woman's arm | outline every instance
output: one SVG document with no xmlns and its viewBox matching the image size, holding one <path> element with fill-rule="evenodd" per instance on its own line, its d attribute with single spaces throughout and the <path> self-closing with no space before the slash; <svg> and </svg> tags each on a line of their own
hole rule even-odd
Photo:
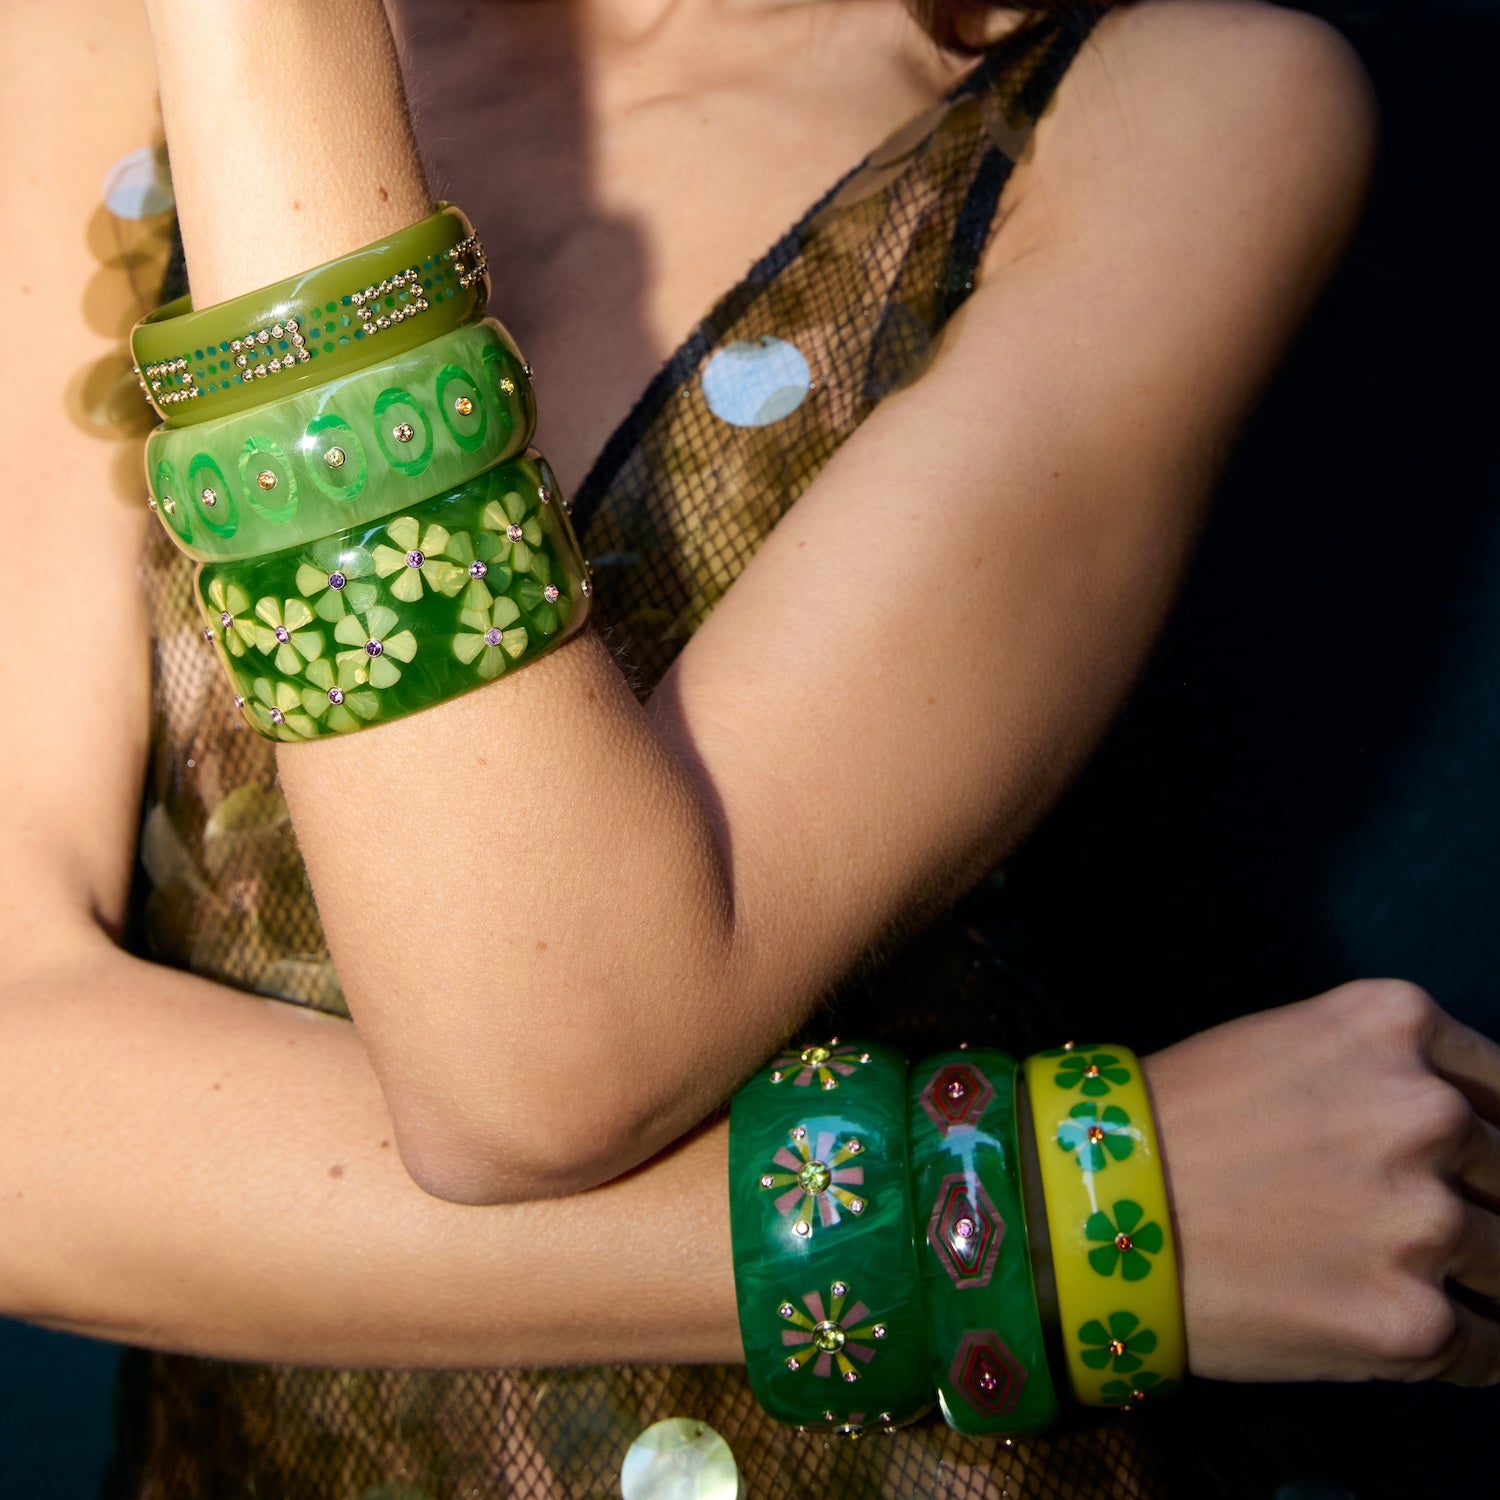
<svg viewBox="0 0 1500 1500">
<path fill-rule="evenodd" d="M 1343 46 L 1309 20 L 1252 6 L 1149 5 L 1106 20 L 1064 82 L 980 289 L 954 321 L 932 370 L 876 411 L 783 521 L 643 710 L 597 640 L 589 636 L 501 686 L 350 740 L 282 751 L 281 775 L 345 991 L 391 1107 L 402 1156 L 424 1187 L 461 1202 L 497 1201 L 588 1186 L 639 1162 L 703 1118 L 892 924 L 951 896 L 1019 839 L 1073 774 L 1131 681 L 1160 622 L 1225 445 L 1335 257 L 1358 201 L 1371 133 L 1362 81 Z M 218 7 L 150 0 L 191 274 L 198 298 L 212 301 L 351 248 L 417 215 L 425 199 L 377 0 Z M 225 133 L 197 110 L 203 68 L 231 82 L 256 130 Z M 504 245 L 492 246 L 499 314 L 527 293 L 506 281 Z"/>
</svg>

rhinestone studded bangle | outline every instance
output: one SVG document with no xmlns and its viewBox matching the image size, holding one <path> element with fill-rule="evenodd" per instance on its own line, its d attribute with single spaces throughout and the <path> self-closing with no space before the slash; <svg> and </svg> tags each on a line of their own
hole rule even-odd
<svg viewBox="0 0 1500 1500">
<path fill-rule="evenodd" d="M 151 505 L 181 549 L 197 560 L 235 559 L 283 549 L 377 519 L 458 485 L 524 450 L 534 430 L 535 405 L 524 361 L 500 323 L 487 319 L 455 329 L 428 344 L 251 409 L 187 428 L 160 427 L 147 439 L 146 466 Z"/>
<path fill-rule="evenodd" d="M 1028 1058 L 1024 1066 L 1052 1246 L 1063 1345 L 1074 1395 L 1086 1406 L 1136 1406 L 1174 1390 L 1183 1375 L 1185 1338 L 1169 1208 L 1152 1114 L 1138 1059 L 1125 1047 L 1069 1045 Z"/>
<path fill-rule="evenodd" d="M 467 218 L 455 206 L 445 204 L 416 224 L 343 257 L 273 285 L 196 311 L 186 296 L 155 311 L 133 328 L 130 348 L 146 400 L 169 422 L 180 427 L 253 406 L 423 344 L 483 314 L 490 289 L 484 252 Z"/>
<path fill-rule="evenodd" d="M 539 658 L 583 628 L 592 587 L 552 476 L 539 456 L 527 455 L 407 510 L 295 548 L 249 560 L 199 565 L 198 602 L 242 712 L 256 731 L 270 738 L 293 743 L 357 731 L 410 714 L 495 680 Z"/>
<path fill-rule="evenodd" d="M 1041 1430 L 1057 1420 L 1058 1404 L 1048 1366 L 1033 1280 L 1021 1187 L 1016 1127 L 1017 1063 L 1004 1052 L 975 1048 L 940 1054 L 912 1068 L 908 1093 L 912 1188 L 930 1351 L 941 1410 L 951 1427 L 969 1434 L 1027 1433 Z"/>
<path fill-rule="evenodd" d="M 779 1421 L 849 1432 L 892 1427 L 915 1418 L 932 1405 L 911 1223 L 906 1131 L 906 1061 L 891 1048 L 832 1042 L 796 1051 L 762 1068 L 736 1095 L 731 1106 L 729 1152 L 731 1224 L 741 1334 L 752 1388 L 764 1409 Z"/>
</svg>

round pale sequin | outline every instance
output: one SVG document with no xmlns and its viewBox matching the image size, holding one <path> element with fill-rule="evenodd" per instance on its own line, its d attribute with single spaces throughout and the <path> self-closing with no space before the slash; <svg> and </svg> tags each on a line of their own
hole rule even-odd
<svg viewBox="0 0 1500 1500">
<path fill-rule="evenodd" d="M 621 1469 L 620 1486 L 623 1500 L 737 1500 L 743 1493 L 739 1475 L 730 1447 L 714 1429 L 699 1420 L 678 1417 L 661 1421 L 647 1428 L 629 1447 Z"/>
<path fill-rule="evenodd" d="M 704 398 L 711 411 L 724 422 L 741 427 L 767 426 L 784 419 L 799 408 L 809 393 L 812 375 L 805 357 L 793 344 L 768 335 L 752 340 L 738 340 L 717 351 L 705 365 L 700 379 Z"/>
<path fill-rule="evenodd" d="M 102 187 L 102 196 L 109 212 L 120 219 L 137 220 L 168 212 L 176 205 L 164 149 L 147 145 L 130 152 L 115 162 L 106 175 Z"/>
</svg>

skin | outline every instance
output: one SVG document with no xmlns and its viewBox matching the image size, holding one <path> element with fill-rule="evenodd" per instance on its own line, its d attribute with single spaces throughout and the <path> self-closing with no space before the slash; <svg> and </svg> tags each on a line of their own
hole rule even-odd
<svg viewBox="0 0 1500 1500">
<path fill-rule="evenodd" d="M 1023 835 L 1089 750 L 1158 627 L 1223 448 L 1347 236 L 1369 155 L 1369 104 L 1347 51 L 1315 24 L 1255 7 L 1158 3 L 1112 19 L 1072 71 L 1015 184 L 982 281 L 929 376 L 881 407 L 783 523 L 645 709 L 589 637 L 503 686 L 348 742 L 287 751 L 280 770 L 358 1029 L 134 961 L 117 949 L 148 729 L 145 626 L 129 565 L 91 570 L 97 632 L 57 630 L 54 573 L 19 568 L 6 595 L 5 697 L 45 731 L 7 737 L 0 898 L 0 1308 L 41 1321 L 154 1345 L 256 1358 L 433 1365 L 736 1357 L 720 1126 L 687 1135 L 893 921 L 954 892 Z M 560 410 L 540 439 L 571 485 L 661 354 L 827 182 L 952 78 L 887 7 L 715 10 L 497 8 L 487 51 L 430 50 L 406 19 L 434 171 L 497 247 L 497 295 Z M 1180 1228 L 1192 1365 L 1203 1373 L 1250 1378 L 1500 1375 L 1495 1324 L 1443 1294 L 1447 1276 L 1494 1297 L 1500 1057 L 1408 985 L 1376 981 L 1206 1033 L 1150 1061 Z M 428 192 L 378 17 L 366 3 L 203 6 L 156 0 L 148 7 L 195 295 L 217 299 L 341 252 L 423 212 Z M 6 244 L 43 244 L 0 356 L 4 395 L 86 505 L 97 557 L 134 558 L 143 518 L 106 497 L 117 450 L 89 441 L 44 397 L 115 346 L 74 309 L 92 268 L 85 233 L 107 165 L 155 132 L 150 40 L 131 4 L 102 5 L 84 20 L 28 0 L 0 17 L 4 96 L 39 119 L 56 92 L 92 101 L 66 132 L 26 132 L 0 210 Z M 575 63 L 574 132 L 537 133 L 513 185 L 491 178 L 503 154 L 459 148 L 560 107 L 558 68 L 495 67 L 505 49 Z M 193 130 L 189 67 L 211 52 L 225 91 L 253 110 L 275 56 L 274 101 L 255 132 Z M 365 915 L 418 903 L 454 939 L 436 977 Z M 553 842 L 542 841 L 473 745 L 503 738 L 508 779 L 547 764 Z M 489 850 L 508 901 L 503 931 L 444 855 L 460 842 Z M 982 576 L 912 651 L 903 600 L 950 588 L 957 556 Z M 623 223 L 641 246 L 634 298 L 604 246 Z M 1290 1221 L 1272 1254 L 1246 1255 L 1241 1226 Z M 308 171 L 321 135 L 351 143 L 334 179 Z M 380 840 L 413 815 L 426 830 L 422 858 Z M 352 812 L 369 835 L 356 866 L 334 834 Z M 533 237 L 504 233 L 515 201 L 541 204 Z M 692 1288 L 672 1234 L 693 1203 Z M 567 1118 L 551 1102 L 576 1074 L 591 1087 Z M 683 207 L 717 191 L 724 201 L 682 235 Z M 757 121 L 799 149 L 750 152 Z M 585 1244 L 564 1275 L 547 1247 Z"/>
</svg>

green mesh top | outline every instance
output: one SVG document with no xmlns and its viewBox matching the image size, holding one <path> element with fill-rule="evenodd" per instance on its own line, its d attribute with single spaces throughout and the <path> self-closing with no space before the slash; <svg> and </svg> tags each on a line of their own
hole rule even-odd
<svg viewBox="0 0 1500 1500">
<path fill-rule="evenodd" d="M 1095 17 L 1087 10 L 1026 25 L 987 54 L 961 84 L 845 176 L 709 313 L 646 389 L 575 495 L 575 517 L 595 569 L 598 615 L 647 692 L 781 517 L 884 395 L 920 377 L 942 325 L 970 291 L 1012 163 Z M 162 1500 L 248 1496 L 311 1500 L 552 1500 L 619 1495 L 619 1464 L 645 1425 L 672 1415 L 705 1419 L 729 1441 L 753 1500 L 830 1496 L 1054 1497 L 1147 1496 L 1161 1492 L 1135 1427 L 1101 1423 L 1007 1447 L 959 1437 L 932 1420 L 892 1436 L 846 1442 L 780 1427 L 760 1415 L 739 1367 L 639 1368 L 529 1372 L 333 1372 L 140 1354 L 130 1357 L 121 1465 L 122 1493 Z M 342 1014 L 343 1006 L 267 743 L 246 732 L 221 685 L 192 603 L 190 566 L 155 528 L 145 566 L 155 641 L 155 716 L 152 773 L 142 842 L 144 943 L 152 957 L 245 989 Z M 1022 1050 L 1055 1034 L 997 919 L 998 876 L 835 1001 L 838 1022 L 920 1054 L 964 1038 Z"/>
</svg>

